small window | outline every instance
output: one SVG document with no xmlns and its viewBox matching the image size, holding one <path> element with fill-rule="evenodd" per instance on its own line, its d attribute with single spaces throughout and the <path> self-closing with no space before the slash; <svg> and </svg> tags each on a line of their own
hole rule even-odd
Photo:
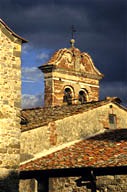
<svg viewBox="0 0 127 192">
<path fill-rule="evenodd" d="M 65 88 L 64 92 L 63 101 L 64 102 L 65 102 L 69 105 L 73 104 L 72 103 L 72 92 L 70 88 Z"/>
<path fill-rule="evenodd" d="M 81 90 L 79 93 L 79 100 L 81 103 L 82 104 L 86 103 L 87 101 L 87 97 L 85 91 Z"/>
<path fill-rule="evenodd" d="M 116 115 L 114 114 L 109 114 L 109 120 L 110 128 L 116 128 Z"/>
</svg>

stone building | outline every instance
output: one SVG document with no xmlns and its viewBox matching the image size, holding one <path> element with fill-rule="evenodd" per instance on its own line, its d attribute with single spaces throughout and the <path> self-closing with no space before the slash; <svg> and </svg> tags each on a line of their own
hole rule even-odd
<svg viewBox="0 0 127 192">
<path fill-rule="evenodd" d="M 21 85 L 20 74 L 21 70 L 20 63 L 21 44 L 27 41 L 17 35 L 0 19 L 0 51 L 0 83 L 1 87 L 0 98 L 1 105 L 0 112 L 0 186 L 0 192 L 14 192 L 18 191 L 18 173 L 20 170 L 20 181 L 19 192 L 93 192 L 97 191 L 124 192 L 127 190 L 127 181 L 126 177 L 127 173 L 127 109 L 120 104 L 120 100 L 116 97 L 107 97 L 105 100 L 99 101 L 99 82 L 103 76 L 95 66 L 89 54 L 80 51 L 74 44 L 74 39 L 71 40 L 71 47 L 58 50 L 47 63 L 38 68 L 44 73 L 45 89 L 45 94 L 44 107 L 20 110 L 21 92 Z"/>
<path fill-rule="evenodd" d="M 38 68 L 44 73 L 45 89 L 45 94 L 44 101 L 45 107 L 41 108 L 25 109 L 21 112 L 22 121 L 21 132 L 21 164 L 20 168 L 21 172 L 21 176 L 20 191 L 41 192 L 45 191 L 54 192 L 65 192 L 84 191 L 88 192 L 103 191 L 121 191 L 123 192 L 127 190 L 126 177 L 125 173 L 127 173 L 126 165 L 127 155 L 127 143 L 126 139 L 127 127 L 127 109 L 120 104 L 120 100 L 116 97 L 108 97 L 102 101 L 99 100 L 99 82 L 103 76 L 95 66 L 90 56 L 86 53 L 82 52 L 74 46 L 74 40 L 71 40 L 71 48 L 58 49 L 47 63 Z M 117 183 L 119 179 L 119 185 Z M 123 147 L 121 152 L 121 147 Z"/>
<path fill-rule="evenodd" d="M 21 99 L 21 49 L 22 43 L 26 43 L 26 40 L 16 34 L 0 19 L 0 191 L 3 192 L 11 191 L 16 192 L 18 191 L 18 170 L 20 162 L 20 135 L 21 131 L 20 126 L 20 121 Z"/>
<path fill-rule="evenodd" d="M 127 188 L 127 180 L 126 176 L 127 172 L 127 129 L 113 129 L 106 132 L 101 133 L 90 137 L 86 139 L 81 139 L 66 143 L 66 144 L 52 148 L 52 150 L 46 151 L 32 159 L 32 160 L 25 163 L 21 164 L 20 168 L 21 170 L 21 177 L 28 180 L 24 180 L 22 184 L 23 187 L 21 191 L 34 191 L 65 192 L 69 191 L 72 192 L 76 191 L 81 192 L 106 192 L 104 191 L 113 192 L 126 192 Z M 30 180 L 30 178 L 35 178 L 35 180 Z M 39 184 L 37 188 L 37 183 Z"/>
</svg>

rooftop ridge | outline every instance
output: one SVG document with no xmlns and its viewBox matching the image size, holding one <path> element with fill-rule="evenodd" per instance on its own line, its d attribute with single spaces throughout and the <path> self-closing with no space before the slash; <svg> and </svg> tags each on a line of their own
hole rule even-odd
<svg viewBox="0 0 127 192">
<path fill-rule="evenodd" d="M 90 110 L 92 110 L 107 104 L 109 103 L 113 103 L 119 106 L 121 109 L 126 110 L 127 110 L 127 109 L 118 103 L 113 100 L 115 99 L 110 99 L 108 100 L 96 101 L 78 105 L 69 105 L 51 107 L 37 108 L 25 109 L 21 111 L 21 128 L 22 132 L 30 130 L 44 126 L 48 124 L 49 122 L 56 121 L 59 119 L 63 119 L 69 116 L 73 116 L 78 114 L 81 113 L 86 112 Z"/>
<path fill-rule="evenodd" d="M 17 34 L 9 27 L 8 26 L 0 17 L 0 21 L 11 34 L 16 37 L 22 40 L 23 43 L 25 43 L 29 41 L 23 38 Z"/>
</svg>

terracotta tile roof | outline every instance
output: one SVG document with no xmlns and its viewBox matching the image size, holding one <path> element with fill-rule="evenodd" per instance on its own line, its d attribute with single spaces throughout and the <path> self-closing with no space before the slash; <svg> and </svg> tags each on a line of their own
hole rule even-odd
<svg viewBox="0 0 127 192">
<path fill-rule="evenodd" d="M 107 132 L 92 137 L 88 139 L 79 141 L 79 142 L 65 148 L 52 153 L 37 159 L 26 163 L 21 165 L 20 168 L 21 171 L 36 170 L 43 170 L 58 169 L 71 168 L 92 167 L 106 167 L 123 166 L 127 166 L 127 129 L 116 129 L 118 130 L 105 131 Z"/>
<path fill-rule="evenodd" d="M 2 23 L 5 27 L 11 34 L 19 39 L 21 39 L 23 43 L 29 42 L 27 40 L 18 35 L 8 27 L 6 23 L 0 18 L 0 23 Z"/>
<path fill-rule="evenodd" d="M 53 107 L 39 108 L 25 109 L 21 111 L 21 127 L 22 131 L 30 130 L 31 129 L 46 125 L 50 122 L 53 121 L 60 119 L 62 119 L 66 117 L 74 115 L 85 112 L 86 111 L 102 106 L 111 102 L 115 102 L 115 99 L 113 98 L 109 98 L 111 99 L 103 100 L 104 101 L 90 102 L 85 104 L 79 105 L 60 106 Z M 121 108 L 122 106 L 119 105 Z M 116 104 L 118 105 L 118 103 Z"/>
</svg>

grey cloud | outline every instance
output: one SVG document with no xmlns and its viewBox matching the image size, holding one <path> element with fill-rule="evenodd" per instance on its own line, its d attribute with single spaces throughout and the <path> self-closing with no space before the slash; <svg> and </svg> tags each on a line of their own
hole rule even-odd
<svg viewBox="0 0 127 192">
<path fill-rule="evenodd" d="M 41 94 L 35 95 L 24 94 L 23 96 L 22 94 L 22 107 L 23 109 L 30 108 L 38 107 L 43 106 L 43 96 Z"/>
<path fill-rule="evenodd" d="M 22 69 L 22 81 L 25 82 L 34 82 L 34 83 L 40 80 L 42 80 L 43 76 L 43 75 L 39 69 L 35 67 L 30 68 L 24 67 Z"/>
</svg>

